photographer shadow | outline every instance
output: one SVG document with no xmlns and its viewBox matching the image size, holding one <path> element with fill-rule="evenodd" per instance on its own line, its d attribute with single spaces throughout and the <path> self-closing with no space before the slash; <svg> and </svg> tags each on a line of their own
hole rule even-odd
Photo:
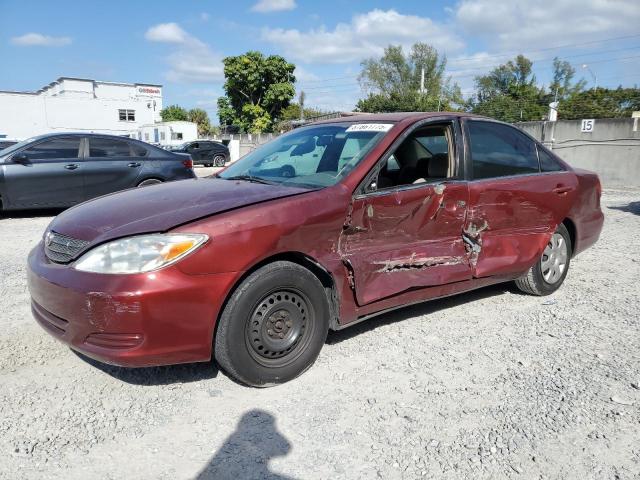
<svg viewBox="0 0 640 480">
<path fill-rule="evenodd" d="M 197 480 L 230 479 L 290 480 L 294 478 L 272 472 L 269 468 L 269 461 L 273 458 L 287 455 L 291 449 L 291 444 L 276 428 L 275 419 L 272 415 L 264 411 L 254 409 L 244 414 L 241 418 L 236 429 L 227 439 L 196 478 Z"/>
</svg>

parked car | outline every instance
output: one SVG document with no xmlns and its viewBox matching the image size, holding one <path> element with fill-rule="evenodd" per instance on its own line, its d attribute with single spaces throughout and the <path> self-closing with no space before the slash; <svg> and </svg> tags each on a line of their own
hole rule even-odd
<svg viewBox="0 0 640 480">
<path fill-rule="evenodd" d="M 4 138 L 0 138 L 0 151 L 11 146 L 12 146 L 19 142 L 18 141 Z"/>
<path fill-rule="evenodd" d="M 484 118 L 455 113 L 399 113 L 342 118 L 313 124 L 285 134 L 240 159 L 216 176 L 129 191 L 90 201 L 55 218 L 29 257 L 29 286 L 35 318 L 50 333 L 80 352 L 103 362 L 135 367 L 205 361 L 214 356 L 221 368 L 238 381 L 253 386 L 267 386 L 291 380 L 309 368 L 318 356 L 329 330 L 339 330 L 395 308 L 463 292 L 499 282 L 513 281 L 524 293 L 547 295 L 561 287 L 573 257 L 597 241 L 603 224 L 598 175 L 571 167 L 542 145 L 513 126 Z"/>
<path fill-rule="evenodd" d="M 88 134 L 46 134 L 20 142 L 0 152 L 0 210 L 59 207 L 68 207 L 95 197 L 137 186 L 143 186 L 176 180 L 195 178 L 192 160 L 186 155 L 172 153 L 133 139 L 106 135 Z"/>
<path fill-rule="evenodd" d="M 221 143 L 209 140 L 195 140 L 197 141 L 187 142 L 175 147 L 170 147 L 170 151 L 178 153 L 185 153 L 190 155 L 195 164 L 209 167 L 213 166 L 222 167 L 230 160 L 230 153 L 227 146 Z"/>
</svg>

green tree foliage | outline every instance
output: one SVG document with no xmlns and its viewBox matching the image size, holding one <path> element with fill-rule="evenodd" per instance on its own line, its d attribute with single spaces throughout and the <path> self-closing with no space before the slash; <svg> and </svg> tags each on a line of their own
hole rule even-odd
<svg viewBox="0 0 640 480">
<path fill-rule="evenodd" d="M 407 56 L 401 46 L 390 46 L 386 48 L 382 58 L 370 58 L 363 61 L 359 80 L 363 88 L 369 92 L 368 96 L 357 103 L 357 110 L 365 112 L 415 111 L 452 110 L 462 103 L 462 96 L 458 86 L 445 77 L 446 57 L 440 55 L 436 49 L 426 43 L 415 43 Z M 424 92 L 420 92 L 422 68 L 425 73 Z"/>
<path fill-rule="evenodd" d="M 549 87 L 549 93 L 553 99 L 562 100 L 567 98 L 580 92 L 584 89 L 586 82 L 584 79 L 574 83 L 572 82 L 576 72 L 574 67 L 569 62 L 560 60 L 558 57 L 555 57 L 553 63 L 553 79 Z"/>
<path fill-rule="evenodd" d="M 633 111 L 640 111 L 640 88 L 625 88 L 619 87 L 615 89 L 600 88 L 576 92 L 559 104 L 558 115 L 560 119 L 603 118 L 613 118 L 630 117 Z"/>
<path fill-rule="evenodd" d="M 474 113 L 484 115 L 508 122 L 542 120 L 549 110 L 544 97 L 545 91 L 536 85 L 536 78 L 532 71 L 532 62 L 521 54 L 514 59 L 493 69 L 487 75 L 475 77 L 476 94 L 469 100 L 468 107 Z"/>
<path fill-rule="evenodd" d="M 206 111 L 200 108 L 194 108 L 188 111 L 188 121 L 192 122 L 197 124 L 198 128 L 198 136 L 204 136 L 208 135 L 211 131 L 211 127 L 210 122 L 208 115 Z"/>
<path fill-rule="evenodd" d="M 187 110 L 177 105 L 172 105 L 165 108 L 160 111 L 160 115 L 163 121 L 188 121 L 189 115 Z"/>
<path fill-rule="evenodd" d="M 270 131 L 279 118 L 283 109 L 287 107 L 295 95 L 294 76 L 295 65 L 288 62 L 282 57 L 277 55 L 272 55 L 265 57 L 261 52 L 251 51 L 242 55 L 226 57 L 223 61 L 225 78 L 224 90 L 226 95 L 218 99 L 218 113 L 221 125 L 235 125 L 245 132 L 256 133 Z"/>
</svg>

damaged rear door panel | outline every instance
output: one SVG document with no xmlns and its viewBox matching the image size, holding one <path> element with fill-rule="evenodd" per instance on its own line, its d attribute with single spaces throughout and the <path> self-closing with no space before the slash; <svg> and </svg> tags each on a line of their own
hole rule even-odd
<svg viewBox="0 0 640 480">
<path fill-rule="evenodd" d="M 572 172 L 564 171 L 541 173 L 534 141 L 513 127 L 482 120 L 465 121 L 469 154 L 467 162 L 468 169 L 474 177 L 469 183 L 469 206 L 463 234 L 470 256 L 470 261 L 474 277 L 517 274 L 528 270 L 540 257 L 550 238 L 558 226 L 567 216 L 576 194 L 577 180 Z M 475 137 L 468 127 L 481 125 Z"/>
<path fill-rule="evenodd" d="M 468 187 L 466 182 L 450 182 L 445 184 L 427 185 L 390 192 L 380 192 L 354 198 L 350 217 L 345 225 L 340 241 L 341 255 L 351 270 L 357 303 L 364 305 L 407 290 L 471 279 L 471 271 L 461 235 L 468 198 Z"/>
</svg>

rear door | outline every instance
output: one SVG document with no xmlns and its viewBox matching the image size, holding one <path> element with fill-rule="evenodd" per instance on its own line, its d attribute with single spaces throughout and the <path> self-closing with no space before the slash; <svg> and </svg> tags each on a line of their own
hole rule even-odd
<svg viewBox="0 0 640 480">
<path fill-rule="evenodd" d="M 83 171 L 84 165 L 79 157 L 81 136 L 70 136 L 68 137 L 57 137 L 46 139 L 14 154 L 4 167 L 6 194 L 11 205 L 21 208 L 62 207 L 73 205 L 82 201 L 83 197 Z M 15 163 L 11 158 L 24 154 L 27 159 L 22 163 Z"/>
<path fill-rule="evenodd" d="M 468 183 L 459 177 L 456 159 L 455 132 L 460 130 L 455 122 L 431 124 L 416 129 L 385 155 L 364 183 L 363 188 L 355 193 L 340 241 L 341 256 L 352 271 L 354 287 L 358 304 L 363 305 L 409 290 L 471 279 L 471 271 L 461 233 L 464 225 L 468 195 Z"/>
<path fill-rule="evenodd" d="M 132 142 L 122 139 L 106 137 L 88 136 L 86 140 L 84 178 L 84 198 L 88 199 L 136 186 L 145 161 L 146 149 Z"/>
<path fill-rule="evenodd" d="M 541 171 L 536 142 L 515 127 L 491 121 L 467 119 L 464 123 L 467 143 L 467 169 L 471 174 L 469 185 L 469 210 L 464 232 L 467 245 L 473 252 L 471 260 L 474 277 L 508 275 L 525 271 L 537 261 L 557 226 L 566 216 L 576 194 L 577 180 L 573 173 L 566 171 L 558 164 L 554 170 Z"/>
</svg>

